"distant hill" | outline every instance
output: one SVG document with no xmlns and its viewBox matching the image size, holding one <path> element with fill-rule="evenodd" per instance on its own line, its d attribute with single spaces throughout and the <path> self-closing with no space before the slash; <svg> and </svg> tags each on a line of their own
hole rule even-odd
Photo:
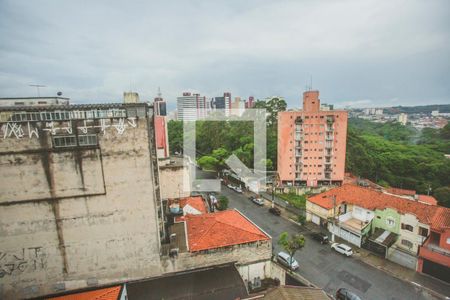
<svg viewBox="0 0 450 300">
<path fill-rule="evenodd" d="M 431 112 L 435 110 L 439 110 L 440 113 L 450 113 L 450 104 L 445 104 L 439 105 L 435 104 L 437 105 L 414 106 L 398 106 L 386 108 L 384 109 L 384 113 L 389 114 L 394 114 L 405 113 L 409 114 L 420 113 L 430 114 Z"/>
</svg>

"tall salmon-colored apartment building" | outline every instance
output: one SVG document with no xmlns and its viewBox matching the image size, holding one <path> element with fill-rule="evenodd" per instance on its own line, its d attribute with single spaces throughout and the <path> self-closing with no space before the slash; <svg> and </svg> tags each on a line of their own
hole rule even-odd
<svg viewBox="0 0 450 300">
<path fill-rule="evenodd" d="M 313 186 L 335 184 L 340 185 L 344 179 L 346 150 L 346 142 L 348 114 L 346 110 L 321 109 L 319 91 L 305 91 L 303 95 L 303 110 L 278 112 L 278 174 L 281 185 L 287 186 Z"/>
</svg>

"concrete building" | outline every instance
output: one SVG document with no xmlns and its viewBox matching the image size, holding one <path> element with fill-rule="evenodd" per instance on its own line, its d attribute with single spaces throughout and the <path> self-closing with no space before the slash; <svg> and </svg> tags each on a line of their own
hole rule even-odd
<svg viewBox="0 0 450 300">
<path fill-rule="evenodd" d="M 207 114 L 208 110 L 208 104 L 205 96 L 200 96 L 200 94 L 192 93 L 188 92 L 184 92 L 182 96 L 177 97 L 177 104 L 178 120 L 187 121 L 194 121 L 198 119 L 204 118 Z"/>
<path fill-rule="evenodd" d="M 31 106 L 49 106 L 47 105 L 56 106 L 64 106 L 70 104 L 70 98 L 59 97 L 29 97 L 7 98 L 0 98 L 0 107 L 11 107 L 16 106 L 20 107 Z"/>
<path fill-rule="evenodd" d="M 190 183 L 190 179 L 189 164 L 184 162 L 183 157 L 172 156 L 167 159 L 159 160 L 159 173 L 161 194 L 161 198 L 165 200 L 166 199 L 186 197 L 190 195 L 191 188 Z"/>
<path fill-rule="evenodd" d="M 161 211 L 152 110 L 147 104 L 136 104 L 72 105 L 63 107 L 12 107 L 0 109 L 0 124 L 2 141 L 0 145 L 0 207 L 0 249 L 0 299 L 36 297 L 81 288 L 111 284 L 117 281 L 125 281 L 161 275 L 160 252 L 160 237 L 164 236 L 164 229 L 161 225 Z"/>
<path fill-rule="evenodd" d="M 139 95 L 137 92 L 133 92 L 129 91 L 131 92 L 124 92 L 123 95 L 123 102 L 126 103 L 138 103 L 140 102 Z"/>
<path fill-rule="evenodd" d="M 344 179 L 345 158 L 346 152 L 347 118 L 347 111 L 341 110 L 320 110 L 319 91 L 308 91 L 303 94 L 303 109 L 298 111 L 287 111 L 278 113 L 278 176 L 282 185 L 300 186 L 304 185 L 311 186 L 341 184 Z"/>
<path fill-rule="evenodd" d="M 402 124 L 402 125 L 406 125 L 408 120 L 408 115 L 404 113 L 400 113 L 398 116 L 398 122 Z"/>
<path fill-rule="evenodd" d="M 231 106 L 231 93 L 227 92 L 225 92 L 223 96 L 219 97 L 214 97 L 213 100 L 212 105 L 213 109 L 222 110 L 226 111 L 225 112 L 225 116 L 229 116 L 229 114 Z"/>
</svg>

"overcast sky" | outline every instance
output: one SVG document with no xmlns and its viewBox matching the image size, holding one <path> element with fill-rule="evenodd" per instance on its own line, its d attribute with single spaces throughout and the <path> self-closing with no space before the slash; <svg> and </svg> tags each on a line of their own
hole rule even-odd
<svg viewBox="0 0 450 300">
<path fill-rule="evenodd" d="M 229 90 L 233 96 L 264 98 L 273 95 L 285 96 L 290 107 L 299 107 L 301 95 L 312 76 L 313 88 L 320 90 L 322 101 L 338 105 L 367 106 L 415 105 L 450 102 L 450 0 L 330 1 L 229 1 L 120 1 L 1 1 L 0 7 L 0 97 L 21 96 L 35 96 L 37 91 L 28 84 L 42 84 L 48 87 L 41 89 L 41 95 L 54 95 L 60 90 L 75 103 L 121 101 L 123 91 L 131 90 L 139 92 L 142 101 L 153 98 L 160 87 L 171 108 L 175 107 L 176 96 L 187 90 L 196 91 L 209 97 L 220 95 Z"/>
</svg>

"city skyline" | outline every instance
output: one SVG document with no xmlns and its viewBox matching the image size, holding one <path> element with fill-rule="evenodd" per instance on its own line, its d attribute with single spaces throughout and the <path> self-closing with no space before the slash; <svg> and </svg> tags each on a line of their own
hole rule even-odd
<svg viewBox="0 0 450 300">
<path fill-rule="evenodd" d="M 118 3 L 95 2 L 89 5 L 89 10 L 75 3 L 64 3 L 7 1 L 0 4 L 0 38 L 9 43 L 2 43 L 0 65 L 0 97 L 36 96 L 36 89 L 29 84 L 42 84 L 41 95 L 50 97 L 60 91 L 76 103 L 120 101 L 124 91 L 138 91 L 142 99 L 149 100 L 155 98 L 159 85 L 171 111 L 176 107 L 176 97 L 185 91 L 198 92 L 209 97 L 221 96 L 225 91 L 244 97 L 252 95 L 257 99 L 278 95 L 285 97 L 289 107 L 299 107 L 305 86 L 312 84 L 313 89 L 321 89 L 322 101 L 332 103 L 337 107 L 367 107 L 450 103 L 449 88 L 445 81 L 449 76 L 450 64 L 447 58 L 450 52 L 448 14 L 450 4 L 446 1 L 423 2 L 417 1 L 394 1 L 389 3 L 348 1 L 338 3 L 312 2 L 219 2 L 215 3 L 183 2 L 123 5 Z"/>
</svg>

